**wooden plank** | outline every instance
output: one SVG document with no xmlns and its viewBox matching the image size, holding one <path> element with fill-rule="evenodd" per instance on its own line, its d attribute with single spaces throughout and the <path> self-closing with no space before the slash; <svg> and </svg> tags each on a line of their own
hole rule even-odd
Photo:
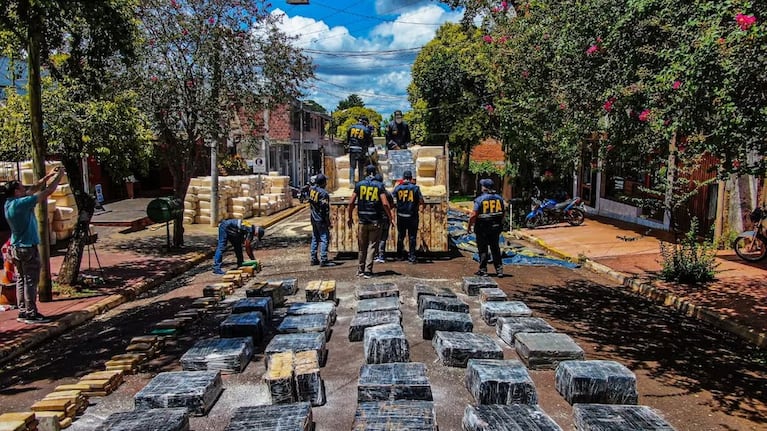
<svg viewBox="0 0 767 431">
<path fill-rule="evenodd" d="M 326 176 L 327 180 L 326 190 L 330 191 L 334 191 L 337 187 L 336 182 L 336 175 L 335 158 L 330 156 L 325 156 L 324 161 L 324 175 Z"/>
</svg>

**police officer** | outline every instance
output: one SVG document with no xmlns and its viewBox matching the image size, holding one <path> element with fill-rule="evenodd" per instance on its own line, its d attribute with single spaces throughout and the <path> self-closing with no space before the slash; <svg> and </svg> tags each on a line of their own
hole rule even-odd
<svg viewBox="0 0 767 431">
<path fill-rule="evenodd" d="M 416 239 L 419 223 L 419 205 L 424 206 L 424 200 L 419 186 L 415 184 L 411 171 L 407 170 L 403 172 L 403 182 L 394 189 L 394 195 L 396 199 L 397 217 L 397 257 L 404 260 L 404 238 L 407 233 L 409 242 L 408 255 L 408 261 L 412 264 L 416 264 Z"/>
<path fill-rule="evenodd" d="M 407 149 L 410 143 L 411 138 L 409 126 L 403 119 L 402 111 L 398 110 L 394 112 L 394 120 L 387 125 L 386 132 L 386 140 L 388 149 L 391 150 Z"/>
<path fill-rule="evenodd" d="M 353 210 L 356 203 L 359 223 L 358 232 L 358 243 L 359 253 L 357 277 L 371 278 L 373 274 L 373 265 L 377 252 L 378 241 L 380 240 L 382 223 L 384 223 L 384 214 L 389 218 L 389 224 L 393 223 L 391 208 L 386 197 L 383 184 L 375 180 L 374 176 L 376 171 L 375 165 L 368 165 L 365 170 L 367 177 L 356 184 L 347 209 L 347 225 L 351 229 L 353 225 Z"/>
<path fill-rule="evenodd" d="M 330 217 L 329 195 L 325 188 L 328 179 L 322 174 L 318 174 L 314 179 L 315 184 L 310 189 L 308 199 L 310 204 L 311 214 L 312 236 L 310 252 L 311 265 L 319 265 L 322 267 L 334 266 L 337 264 L 328 259 L 328 247 L 330 236 L 330 230 L 331 226 Z M 317 255 L 319 245 L 319 260 Z"/>
<path fill-rule="evenodd" d="M 232 244 L 237 260 L 237 267 L 241 267 L 244 260 L 242 251 L 244 242 L 245 250 L 250 260 L 255 260 L 252 249 L 252 242 L 255 237 L 259 242 L 263 237 L 265 232 L 263 228 L 255 226 L 249 222 L 239 219 L 226 219 L 221 221 L 218 227 L 218 242 L 214 257 L 213 273 L 218 274 L 225 274 L 221 268 L 224 251 L 228 242 Z"/>
<path fill-rule="evenodd" d="M 386 242 L 388 241 L 390 229 L 390 221 L 387 217 L 384 211 L 384 219 L 382 224 L 381 239 L 380 237 L 375 263 L 385 263 Z M 387 191 L 384 184 L 384 194 L 386 195 L 386 199 L 389 203 L 390 207 L 394 208 L 394 200 L 392 194 L 388 190 Z M 383 178 L 381 174 L 375 174 L 375 180 L 383 184 Z"/>
<path fill-rule="evenodd" d="M 502 257 L 500 252 L 499 239 L 502 229 L 504 213 L 504 205 L 502 197 L 496 193 L 493 181 L 489 179 L 481 179 L 480 183 L 482 194 L 474 200 L 474 208 L 470 215 L 468 226 L 468 233 L 472 233 L 472 228 L 476 223 L 476 240 L 479 256 L 479 269 L 474 275 L 487 276 L 488 248 L 492 254 L 496 274 L 499 278 L 503 277 Z"/>
<path fill-rule="evenodd" d="M 365 116 L 361 116 L 356 124 L 352 125 L 347 132 L 347 142 L 349 150 L 350 172 L 350 183 L 353 187 L 355 183 L 355 170 L 358 168 L 360 180 L 363 176 L 363 171 L 368 155 L 368 148 L 372 147 L 373 143 L 372 135 L 368 126 L 368 118 Z"/>
</svg>

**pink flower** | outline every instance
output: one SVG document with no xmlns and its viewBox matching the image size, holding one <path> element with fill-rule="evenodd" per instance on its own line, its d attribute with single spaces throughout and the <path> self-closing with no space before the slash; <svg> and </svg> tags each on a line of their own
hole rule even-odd
<svg viewBox="0 0 767 431">
<path fill-rule="evenodd" d="M 190 88 L 194 87 L 194 81 L 192 80 L 187 80 L 186 82 L 186 86 Z"/>
<path fill-rule="evenodd" d="M 605 111 L 610 112 L 612 111 L 613 107 L 613 105 L 617 99 L 613 97 L 610 98 L 604 102 L 603 107 Z"/>
<path fill-rule="evenodd" d="M 508 3 L 506 1 L 502 1 L 500 5 L 500 7 L 504 10 L 508 10 Z"/>
<path fill-rule="evenodd" d="M 645 109 L 639 114 L 638 119 L 639 121 L 643 122 L 647 122 L 649 119 L 651 114 L 651 110 L 649 109 Z"/>
<path fill-rule="evenodd" d="M 732 164 L 733 168 L 738 169 L 740 168 L 741 164 L 741 163 L 738 159 L 734 159 L 732 162 Z"/>
<path fill-rule="evenodd" d="M 178 7 L 178 5 L 176 1 L 177 0 L 171 0 L 170 3 L 171 7 L 176 8 Z"/>
<path fill-rule="evenodd" d="M 741 30 L 746 31 L 753 25 L 757 22 L 756 17 L 752 15 L 747 15 L 740 13 L 735 16 L 735 19 L 737 24 Z"/>
<path fill-rule="evenodd" d="M 677 90 L 682 86 L 682 82 L 678 80 L 676 80 L 672 85 L 673 90 Z"/>
<path fill-rule="evenodd" d="M 483 38 L 483 40 L 487 43 L 492 43 L 493 41 L 493 37 L 489 35 L 485 35 Z"/>
<path fill-rule="evenodd" d="M 663 124 L 667 127 L 668 126 L 671 124 L 671 120 L 670 119 L 666 119 Z"/>
<path fill-rule="evenodd" d="M 155 45 L 155 41 L 154 39 L 150 39 L 148 42 L 149 46 L 153 46 Z"/>
<path fill-rule="evenodd" d="M 726 39 L 724 38 L 719 38 L 717 41 L 718 44 L 723 45 L 726 43 Z"/>
<path fill-rule="evenodd" d="M 506 36 L 502 36 L 498 39 L 498 43 L 506 43 L 508 41 L 508 37 Z"/>
<path fill-rule="evenodd" d="M 529 77 L 529 72 L 528 70 L 524 70 L 523 72 L 522 70 L 521 76 L 525 78 Z"/>
<path fill-rule="evenodd" d="M 212 25 L 215 23 L 215 19 L 212 17 L 208 19 L 209 24 Z"/>
<path fill-rule="evenodd" d="M 158 77 L 156 76 L 152 76 L 150 79 L 151 81 L 156 83 L 157 81 L 158 83 Z"/>
<path fill-rule="evenodd" d="M 561 102 L 558 106 L 559 109 L 561 110 L 565 110 L 566 108 L 566 104 L 562 103 Z"/>
<path fill-rule="evenodd" d="M 492 114 L 494 112 L 494 108 L 493 105 L 489 104 L 486 104 L 484 107 L 489 114 Z"/>
<path fill-rule="evenodd" d="M 586 54 L 588 55 L 592 55 L 598 52 L 599 51 L 599 47 L 596 45 L 592 45 L 586 50 Z"/>
<path fill-rule="evenodd" d="M 182 29 L 182 34 L 185 36 L 189 34 L 188 30 L 186 29 Z"/>
<path fill-rule="evenodd" d="M 597 37 L 596 40 L 597 45 L 598 43 L 602 43 L 602 39 L 601 37 Z"/>
<path fill-rule="evenodd" d="M 491 7 L 491 12 L 494 13 L 498 13 L 502 10 L 498 7 L 493 7 L 492 9 Z"/>
</svg>

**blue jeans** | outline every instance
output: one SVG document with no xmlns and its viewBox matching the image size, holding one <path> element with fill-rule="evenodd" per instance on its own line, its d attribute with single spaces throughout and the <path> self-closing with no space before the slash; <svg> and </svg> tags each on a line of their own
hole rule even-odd
<svg viewBox="0 0 767 431">
<path fill-rule="evenodd" d="M 230 237 L 227 233 L 227 227 L 231 224 L 236 224 L 238 220 L 226 220 L 219 223 L 218 242 L 214 257 L 214 262 L 213 271 L 220 271 L 221 269 L 223 254 L 226 248 L 227 242 L 230 242 L 233 246 L 237 261 L 237 267 L 241 266 L 243 262 L 242 241 L 242 237 Z"/>
<path fill-rule="evenodd" d="M 319 262 L 328 262 L 328 248 L 330 237 L 329 225 L 324 222 L 318 222 L 311 220 L 312 230 L 312 235 L 310 253 L 312 263 L 313 262 L 317 262 L 317 252 L 319 247 Z"/>
</svg>

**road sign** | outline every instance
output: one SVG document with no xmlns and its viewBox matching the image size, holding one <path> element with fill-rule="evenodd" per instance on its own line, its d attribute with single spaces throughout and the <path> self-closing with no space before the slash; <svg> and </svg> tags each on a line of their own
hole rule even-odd
<svg viewBox="0 0 767 431">
<path fill-rule="evenodd" d="M 266 160 L 262 157 L 257 157 L 254 159 L 253 168 L 253 172 L 257 174 L 266 174 L 267 172 Z"/>
</svg>

